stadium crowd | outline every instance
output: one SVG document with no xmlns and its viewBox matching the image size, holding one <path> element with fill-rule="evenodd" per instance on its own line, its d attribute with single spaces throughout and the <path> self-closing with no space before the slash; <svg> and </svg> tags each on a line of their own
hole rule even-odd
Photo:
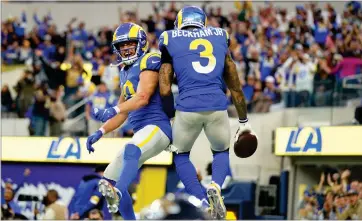
<svg viewBox="0 0 362 221">
<path fill-rule="evenodd" d="M 351 170 L 345 170 L 341 172 L 325 173 L 321 173 L 320 182 L 316 188 L 310 188 L 305 191 L 303 197 L 298 206 L 299 212 L 298 210 L 299 219 L 308 220 L 362 220 L 362 182 L 355 180 L 350 180 Z"/>
<path fill-rule="evenodd" d="M 345 98 L 354 98 L 360 96 L 356 90 L 345 90 L 341 93 L 341 83 L 343 78 L 361 73 L 362 61 L 362 10 L 361 3 L 354 1 L 347 2 L 344 11 L 340 14 L 328 3 L 318 5 L 311 3 L 297 5 L 294 11 L 274 7 L 270 1 L 256 10 L 250 1 L 234 3 L 238 11 L 223 15 L 221 7 L 213 8 L 206 1 L 202 7 L 207 13 L 209 26 L 226 28 L 230 35 L 230 49 L 238 68 L 249 111 L 259 113 L 267 112 L 274 108 L 343 105 L 339 102 L 341 95 Z M 44 136 L 48 124 L 51 136 L 60 136 L 63 121 L 68 117 L 74 117 L 85 111 L 88 122 L 88 134 L 99 128 L 99 122 L 94 121 L 90 113 L 91 107 L 106 108 L 114 104 L 119 94 L 119 68 L 110 66 L 111 63 L 116 63 L 116 56 L 112 54 L 111 44 L 113 27 L 103 27 L 96 33 L 88 32 L 84 22 L 79 22 L 76 27 L 77 18 L 71 18 L 64 33 L 57 30 L 50 13 L 41 20 L 35 12 L 33 18 L 37 25 L 33 27 L 27 27 L 27 15 L 23 12 L 20 18 L 14 17 L 2 22 L 1 54 L 2 62 L 7 65 L 18 64 L 26 64 L 27 68 L 15 87 L 16 95 L 10 93 L 9 85 L 2 85 L 2 112 L 16 112 L 18 116 L 31 118 L 30 131 L 32 135 Z M 121 14 L 120 22 L 134 22 L 143 25 L 147 31 L 151 51 L 158 51 L 158 38 L 163 31 L 173 29 L 178 9 L 173 1 L 166 7 L 164 3 L 153 2 L 153 14 L 143 21 L 135 11 L 127 11 Z M 90 100 L 87 104 L 68 116 L 65 110 L 87 97 Z M 126 123 L 119 132 L 118 136 L 130 136 L 133 132 Z M 235 113 L 231 106 L 229 113 L 232 117 Z M 177 86 L 172 90 L 177 97 Z"/>
</svg>

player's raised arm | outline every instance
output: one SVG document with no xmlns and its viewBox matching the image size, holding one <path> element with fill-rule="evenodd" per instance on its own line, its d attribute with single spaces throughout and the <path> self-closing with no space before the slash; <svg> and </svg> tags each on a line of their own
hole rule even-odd
<svg viewBox="0 0 362 221">
<path fill-rule="evenodd" d="M 159 42 L 159 48 L 161 52 L 161 67 L 159 73 L 159 85 L 160 95 L 162 96 L 166 96 L 170 95 L 172 91 L 171 88 L 174 74 L 174 70 L 172 64 L 172 59 L 167 49 L 168 39 L 168 35 L 167 31 L 164 31 L 160 37 Z"/>
<path fill-rule="evenodd" d="M 123 103 L 117 105 L 114 109 L 119 113 L 127 113 L 141 108 L 147 105 L 150 99 L 155 92 L 157 88 L 158 84 L 158 71 L 160 67 L 160 56 L 157 52 L 152 54 L 148 54 L 143 57 L 140 63 L 140 67 L 141 71 L 139 78 L 140 79 L 138 84 L 136 93 L 129 99 Z"/>
<path fill-rule="evenodd" d="M 136 93 L 132 95 L 132 97 L 124 102 L 117 105 L 111 108 L 105 110 L 101 110 L 95 114 L 97 119 L 103 122 L 105 122 L 118 114 L 123 113 L 127 114 L 128 113 L 139 109 L 147 105 L 150 99 L 156 90 L 158 85 L 158 71 L 160 67 L 160 55 L 157 53 L 152 53 L 145 55 L 142 59 L 140 63 L 140 70 L 141 72 L 139 76 L 139 81 Z"/>
<path fill-rule="evenodd" d="M 231 56 L 230 51 L 226 56 L 225 60 L 224 73 L 224 79 L 227 86 L 230 91 L 232 99 L 238 114 L 240 120 L 246 120 L 247 118 L 247 107 L 244 94 L 241 88 L 240 80 L 237 73 L 236 66 Z"/>
</svg>

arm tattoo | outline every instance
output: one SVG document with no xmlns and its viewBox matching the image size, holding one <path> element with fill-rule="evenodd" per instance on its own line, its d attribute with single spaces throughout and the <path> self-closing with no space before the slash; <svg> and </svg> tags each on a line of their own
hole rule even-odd
<svg viewBox="0 0 362 221">
<path fill-rule="evenodd" d="M 241 86 L 240 82 L 234 61 L 232 59 L 230 54 L 229 53 L 226 57 L 225 61 L 224 74 L 224 78 L 225 82 L 231 93 L 232 99 L 238 114 L 240 120 L 241 119 L 246 119 L 247 117 L 247 106 L 245 101 L 245 97 L 243 91 L 241 90 Z"/>
<path fill-rule="evenodd" d="M 163 63 L 159 71 L 159 83 L 161 96 L 166 96 L 170 94 L 171 92 L 171 87 L 173 79 L 173 75 L 174 73 L 172 64 L 167 63 Z"/>
</svg>

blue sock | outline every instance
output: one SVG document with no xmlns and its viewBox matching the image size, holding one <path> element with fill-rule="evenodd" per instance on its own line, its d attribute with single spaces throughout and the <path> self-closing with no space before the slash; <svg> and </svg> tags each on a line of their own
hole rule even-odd
<svg viewBox="0 0 362 221">
<path fill-rule="evenodd" d="M 189 157 L 190 155 L 189 151 L 188 153 L 174 154 L 174 160 L 176 167 L 176 171 L 180 179 L 185 186 L 186 192 L 196 197 L 201 200 L 207 197 L 204 193 L 200 183 L 197 177 L 197 172 Z"/>
<path fill-rule="evenodd" d="M 119 211 L 124 220 L 136 220 L 135 214 L 133 208 L 133 201 L 128 191 L 128 190 L 120 192 L 122 193 L 121 201 L 120 199 Z"/>
<path fill-rule="evenodd" d="M 131 144 L 127 144 L 124 151 L 123 167 L 121 173 L 119 181 L 115 185 L 118 190 L 122 193 L 122 198 L 119 206 L 119 210 L 124 219 L 135 219 L 135 213 L 134 215 L 132 200 L 128 192 L 129 185 L 133 182 L 136 177 L 138 173 L 138 167 L 139 159 L 141 155 L 141 149 L 135 145 Z"/>
<path fill-rule="evenodd" d="M 227 150 L 219 152 L 213 151 L 212 173 L 212 181 L 213 181 L 219 185 L 220 187 L 221 188 L 229 171 L 229 163 L 230 165 L 229 158 L 229 149 L 227 149 Z"/>
</svg>

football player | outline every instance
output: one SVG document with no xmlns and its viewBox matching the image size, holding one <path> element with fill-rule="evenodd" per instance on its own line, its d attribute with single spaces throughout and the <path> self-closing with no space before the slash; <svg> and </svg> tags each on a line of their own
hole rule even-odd
<svg viewBox="0 0 362 221">
<path fill-rule="evenodd" d="M 146 53 L 148 49 L 147 37 L 145 31 L 138 25 L 131 23 L 124 23 L 117 28 L 114 33 L 112 44 L 114 51 L 124 65 L 120 72 L 120 77 L 122 93 L 119 99 L 118 105 L 104 110 L 94 110 L 95 117 L 103 122 L 107 121 L 102 127 L 87 139 L 87 148 L 89 152 L 94 152 L 92 145 L 100 139 L 105 134 L 112 131 L 117 128 L 127 119 L 133 127 L 135 133 L 131 140 L 118 154 L 113 161 L 109 164 L 104 173 L 104 177 L 99 181 L 99 190 L 105 198 L 107 202 L 109 211 L 112 213 L 120 212 L 125 220 L 134 220 L 135 216 L 132 205 L 132 200 L 128 192 L 128 187 L 137 175 L 138 168 L 148 159 L 157 155 L 168 147 L 172 138 L 171 126 L 169 118 L 163 110 L 163 106 L 160 94 L 158 88 L 158 73 L 160 66 L 160 55 L 156 53 Z"/>
<path fill-rule="evenodd" d="M 200 7 L 186 6 L 178 13 L 175 23 L 175 29 L 163 32 L 160 37 L 159 46 L 161 53 L 161 64 L 159 82 L 161 96 L 170 95 L 174 72 L 177 79 L 180 94 L 176 100 L 176 116 L 172 127 L 173 135 L 173 145 L 177 152 L 174 156 L 174 160 L 179 177 L 186 187 L 186 191 L 200 199 L 204 198 L 201 186 L 197 179 L 196 171 L 189 158 L 191 149 L 202 128 L 211 144 L 211 149 L 213 153 L 212 174 L 212 182 L 207 189 L 207 196 L 210 202 L 211 214 L 214 218 L 226 218 L 226 209 L 221 196 L 221 187 L 227 175 L 229 166 L 229 156 L 230 128 L 227 110 L 228 101 L 222 86 L 224 80 L 231 93 L 232 99 L 238 113 L 240 125 L 236 135 L 236 139 L 242 132 L 251 131 L 247 116 L 247 109 L 244 96 L 235 66 L 229 51 L 229 37 L 227 32 L 220 28 L 206 28 L 207 17 Z"/>
</svg>

